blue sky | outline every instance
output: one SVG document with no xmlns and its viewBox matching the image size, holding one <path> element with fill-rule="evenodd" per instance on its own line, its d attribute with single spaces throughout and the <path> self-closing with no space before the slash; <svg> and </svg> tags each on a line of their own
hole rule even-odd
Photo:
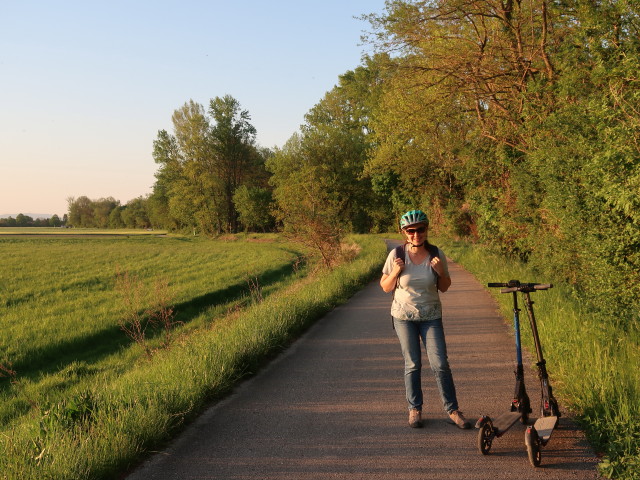
<svg viewBox="0 0 640 480">
<path fill-rule="evenodd" d="M 63 214 L 67 212 L 67 198 L 85 195 L 93 199 L 112 196 L 123 203 L 151 192 L 156 166 L 151 155 L 153 142 L 159 129 L 172 130 L 171 113 L 190 99 L 206 106 L 211 98 L 230 94 L 250 113 L 259 144 L 266 147 L 282 146 L 304 121 L 304 115 L 337 83 L 339 75 L 358 66 L 367 47 L 361 45 L 360 36 L 369 24 L 354 17 L 384 10 L 384 0 L 328 0 L 162 1 L 96 1 L 0 0 L 0 214 L 34 213 Z"/>
</svg>

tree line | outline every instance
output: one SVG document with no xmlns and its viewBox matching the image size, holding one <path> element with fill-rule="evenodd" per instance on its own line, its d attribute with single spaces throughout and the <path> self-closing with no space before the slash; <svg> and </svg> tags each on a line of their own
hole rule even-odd
<svg viewBox="0 0 640 480">
<path fill-rule="evenodd" d="M 112 199 L 94 201 L 93 216 L 80 214 L 79 199 L 70 203 L 69 222 L 74 225 L 113 226 L 118 224 L 192 231 L 212 236 L 223 232 L 284 230 L 319 251 L 328 265 L 336 257 L 344 233 L 396 231 L 398 216 L 410 208 L 421 208 L 429 214 L 433 232 L 469 239 L 531 263 L 545 277 L 573 285 L 577 298 L 612 321 L 637 325 L 640 290 L 640 40 L 640 8 L 633 2 L 487 0 L 483 2 L 452 0 L 438 2 L 389 0 L 383 13 L 362 17 L 371 26 L 364 39 L 375 49 L 358 67 L 341 75 L 337 83 L 306 115 L 303 124 L 280 149 L 259 148 L 249 114 L 232 96 L 214 97 L 206 107 L 190 100 L 172 114 L 173 132 L 159 131 L 153 145 L 153 157 L 158 166 L 153 193 L 121 207 Z"/>
<path fill-rule="evenodd" d="M 67 215 L 65 214 L 62 219 L 57 215 L 53 215 L 49 218 L 38 218 L 34 219 L 33 217 L 19 213 L 15 218 L 11 216 L 4 218 L 0 218 L 0 228 L 3 227 L 60 227 L 65 225 L 67 220 Z"/>
<path fill-rule="evenodd" d="M 134 199 L 122 205 L 120 201 L 111 197 L 96 199 L 91 199 L 85 196 L 81 196 L 77 198 L 72 197 L 68 198 L 67 226 L 79 228 L 128 228 L 132 229 L 139 228 L 151 228 L 153 224 L 151 220 L 154 214 L 148 198 L 142 196 Z"/>
</svg>

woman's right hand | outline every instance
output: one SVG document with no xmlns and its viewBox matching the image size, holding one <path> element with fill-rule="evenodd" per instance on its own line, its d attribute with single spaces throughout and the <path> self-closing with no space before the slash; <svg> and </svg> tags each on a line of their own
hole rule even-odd
<svg viewBox="0 0 640 480">
<path fill-rule="evenodd" d="M 401 258 L 396 258 L 394 261 L 395 265 L 392 274 L 394 274 L 397 276 L 403 271 L 405 264 L 403 259 Z"/>
<path fill-rule="evenodd" d="M 390 274 L 383 274 L 381 279 L 380 284 L 383 290 L 388 293 L 394 290 L 396 286 L 397 280 L 405 266 L 403 258 L 395 258 L 393 269 Z"/>
</svg>

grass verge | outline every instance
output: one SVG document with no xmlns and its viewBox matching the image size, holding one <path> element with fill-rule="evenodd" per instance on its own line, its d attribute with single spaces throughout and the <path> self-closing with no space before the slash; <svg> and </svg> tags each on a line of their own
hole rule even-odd
<svg viewBox="0 0 640 480">
<path fill-rule="evenodd" d="M 616 479 L 640 479 L 640 425 L 634 420 L 640 416 L 640 335 L 638 325 L 616 326 L 617 322 L 602 319 L 587 311 L 573 299 L 570 288 L 549 278 L 541 278 L 524 264 L 492 254 L 481 247 L 439 238 L 436 242 L 452 258 L 475 276 L 481 283 L 502 282 L 517 279 L 523 282 L 554 283 L 554 289 L 532 294 L 541 341 L 555 394 L 562 406 L 571 410 L 583 427 L 591 443 L 602 458 L 599 469 L 604 476 Z M 497 289 L 488 289 L 497 300 L 506 319 L 513 319 L 511 295 L 501 295 Z M 533 340 L 527 328 L 523 328 L 523 343 L 533 351 Z"/>
</svg>

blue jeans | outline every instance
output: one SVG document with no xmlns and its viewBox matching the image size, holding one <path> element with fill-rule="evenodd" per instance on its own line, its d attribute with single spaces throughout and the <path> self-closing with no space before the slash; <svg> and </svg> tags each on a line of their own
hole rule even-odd
<svg viewBox="0 0 640 480">
<path fill-rule="evenodd" d="M 394 318 L 394 327 L 400 342 L 405 365 L 405 379 L 406 397 L 410 409 L 422 410 L 423 396 L 421 385 L 421 340 L 425 347 L 431 368 L 435 376 L 445 412 L 449 413 L 458 409 L 455 387 L 448 359 L 442 319 L 423 321 L 407 321 Z"/>
</svg>

